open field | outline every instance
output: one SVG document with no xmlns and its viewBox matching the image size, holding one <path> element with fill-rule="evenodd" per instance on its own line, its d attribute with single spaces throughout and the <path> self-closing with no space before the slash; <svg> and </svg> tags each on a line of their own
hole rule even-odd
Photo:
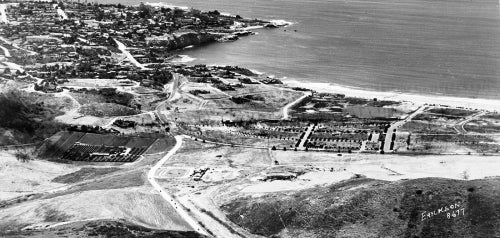
<svg viewBox="0 0 500 238">
<path fill-rule="evenodd" d="M 430 134 L 456 134 L 456 130 L 455 129 L 454 130 L 452 125 L 440 124 L 436 123 L 432 123 L 424 121 L 413 120 L 406 123 L 402 126 L 400 130 L 409 132 L 413 133 Z"/>
<path fill-rule="evenodd" d="M 120 170 L 119 168 L 113 167 L 103 168 L 89 167 L 86 167 L 82 168 L 77 171 L 56 177 L 51 181 L 59 183 L 70 184 L 75 183 L 83 181 L 97 178 Z"/>
<path fill-rule="evenodd" d="M 479 117 L 479 118 L 472 120 L 464 125 L 464 130 L 468 132 L 474 133 L 495 134 L 500 134 L 500 115 L 496 113 L 489 113 L 487 114 Z"/>
<path fill-rule="evenodd" d="M 60 187 L 64 185 L 59 181 L 54 181 L 54 179 L 65 174 L 74 172 L 78 170 L 78 167 L 67 164 L 62 164 L 36 159 L 24 163 L 16 159 L 13 152 L 0 152 L 0 185 L 0 200 L 5 200 L 28 194 L 32 194 Z"/>
<path fill-rule="evenodd" d="M 73 88 L 77 89 L 82 88 L 107 88 L 128 87 L 133 86 L 137 83 L 127 80 L 109 79 L 101 79 L 103 78 L 95 79 L 87 78 L 89 79 L 76 78 L 72 78 L 74 79 L 68 79 L 69 82 L 66 82 L 60 85 L 63 87 Z"/>
<path fill-rule="evenodd" d="M 140 111 L 139 110 L 124 106 L 112 103 L 91 103 L 82 106 L 79 111 L 82 114 L 87 116 L 102 117 L 108 117 L 127 116 L 134 115 L 140 113 Z"/>
<path fill-rule="evenodd" d="M 151 193 L 149 187 L 134 187 L 134 188 L 94 190 L 60 196 L 39 201 L 29 201 L 16 206 L 5 208 L 0 215 L 0 226 L 7 224 L 16 224 L 24 226 L 28 226 L 33 229 L 40 228 L 45 228 L 63 222 L 71 222 L 92 219 L 123 219 L 133 223 L 151 228 L 177 230 L 189 230 L 188 226 L 162 198 L 156 194 Z"/>
<path fill-rule="evenodd" d="M 268 150 L 263 150 L 244 148 L 240 148 L 225 146 L 219 146 L 210 144 L 206 144 L 199 141 L 194 141 L 187 139 L 183 141 L 186 145 L 181 148 L 176 155 L 175 155 L 164 165 L 166 166 L 210 167 L 232 167 L 236 168 L 249 167 L 256 168 L 269 165 L 271 161 L 269 159 Z"/>
</svg>

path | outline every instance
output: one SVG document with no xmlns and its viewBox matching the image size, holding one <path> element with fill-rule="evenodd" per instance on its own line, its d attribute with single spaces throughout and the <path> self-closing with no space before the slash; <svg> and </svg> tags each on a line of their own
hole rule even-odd
<svg viewBox="0 0 500 238">
<path fill-rule="evenodd" d="M 462 121 L 461 121 L 454 125 L 454 129 L 460 134 L 466 134 L 467 132 L 464 127 L 464 125 L 475 119 L 484 115 L 488 112 L 485 111 L 481 111 L 481 112 L 476 113 L 467 117 Z"/>
<path fill-rule="evenodd" d="M 29 53 L 31 55 L 36 55 L 39 53 L 29 50 L 28 50 L 18 46 L 19 45 L 15 44 L 12 42 L 8 40 L 1 36 L 0 35 L 0 40 L 4 42 L 5 44 L 10 45 L 15 48 Z"/>
<path fill-rule="evenodd" d="M 168 122 L 166 120 L 162 119 L 162 116 L 166 117 L 165 116 L 161 111 L 160 108 L 166 103 L 174 99 L 177 93 L 180 86 L 179 85 L 179 76 L 177 73 L 173 73 L 173 80 L 171 92 L 169 96 L 166 100 L 162 102 L 157 105 L 154 111 L 155 111 L 160 121 L 161 121 L 166 124 L 168 124 Z"/>
<path fill-rule="evenodd" d="M 405 119 L 394 122 L 388 129 L 386 135 L 384 142 L 384 147 L 381 149 L 385 152 L 389 152 L 393 151 L 390 148 L 392 140 L 393 135 L 395 134 L 395 130 L 399 129 L 403 125 L 411 120 L 416 116 L 424 111 L 429 106 L 425 105 L 422 105 L 415 111 L 406 117 Z"/>
<path fill-rule="evenodd" d="M 201 227 L 199 223 L 192 217 L 188 214 L 186 210 L 170 195 L 159 185 L 155 178 L 155 175 L 158 169 L 162 167 L 164 163 L 172 157 L 182 145 L 183 136 L 175 136 L 176 142 L 175 146 L 159 161 L 156 165 L 152 167 L 148 174 L 148 180 L 150 183 L 160 194 L 176 211 L 193 229 L 195 231 L 204 235 L 209 236 L 203 227 Z"/>
<path fill-rule="evenodd" d="M 0 47 L 4 52 L 5 57 L 11 57 L 11 55 L 7 48 L 6 48 L 2 46 L 0 46 Z"/>
<path fill-rule="evenodd" d="M 305 93 L 303 96 L 292 102 L 288 104 L 282 109 L 283 111 L 283 115 L 282 120 L 288 120 L 289 118 L 289 110 L 290 108 L 306 98 L 307 97 L 311 95 L 310 93 Z"/>
</svg>

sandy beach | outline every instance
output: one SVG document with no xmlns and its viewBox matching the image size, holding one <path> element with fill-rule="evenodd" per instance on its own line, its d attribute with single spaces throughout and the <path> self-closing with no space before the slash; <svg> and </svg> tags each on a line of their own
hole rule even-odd
<svg viewBox="0 0 500 238">
<path fill-rule="evenodd" d="M 285 79 L 283 82 L 289 86 L 306 88 L 314 90 L 318 92 L 327 93 L 336 93 L 345 94 L 346 96 L 350 96 L 364 98 L 375 98 L 379 99 L 412 102 L 416 104 L 432 104 L 476 109 L 500 112 L 500 100 L 496 100 L 475 98 L 468 98 L 434 95 L 423 95 L 407 93 L 393 92 L 381 92 L 362 89 L 327 83 L 307 82 L 303 82 Z"/>
</svg>

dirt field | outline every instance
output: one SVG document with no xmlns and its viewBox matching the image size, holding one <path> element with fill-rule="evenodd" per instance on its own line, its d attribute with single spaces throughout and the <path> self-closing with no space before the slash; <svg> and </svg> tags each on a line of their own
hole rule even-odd
<svg viewBox="0 0 500 238">
<path fill-rule="evenodd" d="M 175 230 L 187 230 L 191 229 L 187 225 L 163 199 L 159 195 L 152 193 L 150 186 L 120 189 L 102 190 L 94 190 L 71 194 L 66 195 L 40 201 L 26 202 L 16 206 L 3 209 L 0 215 L 0 226 L 3 224 L 12 223 L 28 225 L 32 228 L 42 228 L 64 222 L 77 221 L 91 219 L 122 219 L 151 228 Z"/>
<path fill-rule="evenodd" d="M 0 154 L 0 200 L 5 200 L 17 197 L 22 195 L 36 193 L 57 188 L 65 185 L 61 183 L 54 182 L 53 179 L 59 176 L 76 171 L 80 168 L 72 165 L 55 163 L 42 160 L 35 160 L 23 163 L 16 159 L 12 152 L 6 152 L 2 151 Z"/>
</svg>

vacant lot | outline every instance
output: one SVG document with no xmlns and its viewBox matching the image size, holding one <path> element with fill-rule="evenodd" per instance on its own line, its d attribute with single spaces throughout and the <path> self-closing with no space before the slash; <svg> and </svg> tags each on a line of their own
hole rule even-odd
<svg viewBox="0 0 500 238">
<path fill-rule="evenodd" d="M 139 187 L 131 188 L 118 189 L 92 190 L 69 194 L 39 201 L 29 201 L 16 206 L 3 209 L 0 215 L 0 227 L 4 224 L 17 224 L 23 226 L 29 225 L 33 227 L 41 227 L 62 222 L 78 221 L 88 219 L 123 219 L 136 224 L 152 228 L 175 230 L 190 230 L 189 226 L 178 216 L 174 209 L 163 200 L 159 195 L 151 193 L 151 187 Z"/>
<path fill-rule="evenodd" d="M 43 191 L 57 188 L 63 186 L 59 181 L 54 181 L 55 178 L 62 175 L 79 170 L 76 166 L 66 164 L 62 164 L 40 160 L 33 160 L 25 162 L 18 161 L 12 153 L 4 152 L 0 152 L 0 200 L 5 200 L 27 194 L 37 193 Z"/>
<path fill-rule="evenodd" d="M 112 103 L 90 103 L 85 105 L 84 105 L 80 108 L 79 112 L 83 114 L 83 115 L 99 117 L 111 117 L 126 116 L 138 114 L 140 113 L 140 111 L 136 109 L 121 105 Z"/>
</svg>

